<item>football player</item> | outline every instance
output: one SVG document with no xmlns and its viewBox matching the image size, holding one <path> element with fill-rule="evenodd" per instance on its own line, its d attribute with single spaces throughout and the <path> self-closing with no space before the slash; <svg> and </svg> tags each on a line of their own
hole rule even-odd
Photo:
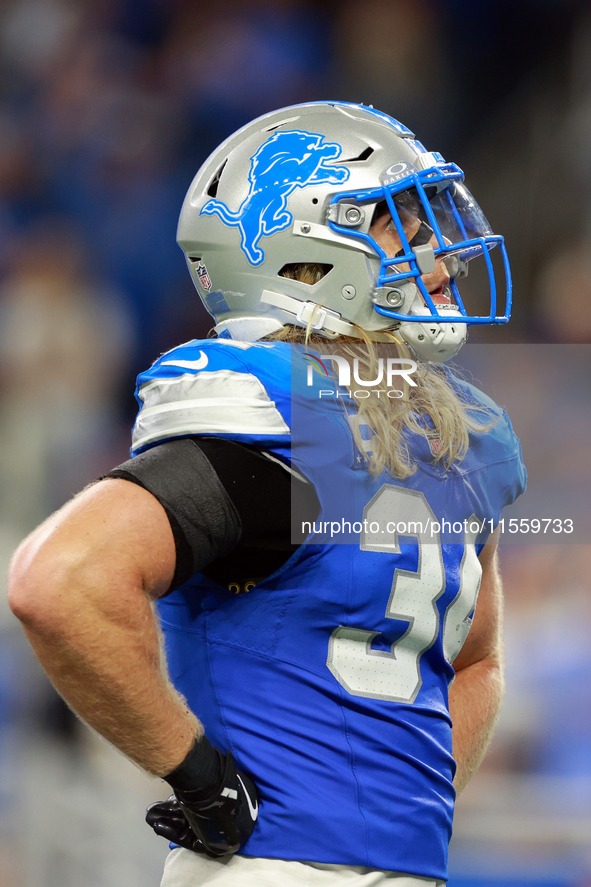
<svg viewBox="0 0 591 887">
<path fill-rule="evenodd" d="M 215 338 L 189 342 L 163 355 L 137 381 L 138 416 L 133 431 L 132 458 L 74 498 L 23 542 L 12 563 L 10 602 L 55 687 L 79 715 L 147 772 L 166 779 L 174 794 L 148 809 L 148 823 L 173 844 L 162 883 L 168 887 L 208 884 L 352 884 L 439 885 L 444 883 L 455 796 L 476 770 L 489 743 L 502 696 L 501 590 L 494 533 L 502 508 L 521 494 L 526 480 L 518 442 L 502 409 L 443 365 L 462 348 L 469 324 L 507 322 L 510 306 L 510 274 L 503 239 L 493 233 L 455 165 L 428 151 L 403 124 L 369 106 L 323 101 L 285 108 L 254 121 L 224 141 L 199 170 L 184 203 L 177 234 L 198 292 L 215 322 Z M 481 265 L 488 298 L 486 310 L 464 283 L 468 269 Z M 497 254 L 505 281 L 504 311 L 497 310 Z"/>
</svg>

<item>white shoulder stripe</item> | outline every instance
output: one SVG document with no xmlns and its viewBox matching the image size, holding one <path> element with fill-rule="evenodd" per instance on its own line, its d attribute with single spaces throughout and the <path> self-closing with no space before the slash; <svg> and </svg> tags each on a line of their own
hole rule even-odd
<svg viewBox="0 0 591 887">
<path fill-rule="evenodd" d="M 152 380 L 140 389 L 139 396 L 143 403 L 133 431 L 132 446 L 134 450 L 166 438 L 190 434 L 220 434 L 289 435 L 290 429 L 259 379 L 255 375 L 225 370 L 214 372 L 188 373 L 172 378 Z"/>
</svg>

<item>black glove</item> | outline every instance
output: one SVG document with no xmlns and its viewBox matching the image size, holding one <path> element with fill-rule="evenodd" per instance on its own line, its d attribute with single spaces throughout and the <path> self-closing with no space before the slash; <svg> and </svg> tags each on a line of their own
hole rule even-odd
<svg viewBox="0 0 591 887">
<path fill-rule="evenodd" d="M 146 821 L 156 833 L 173 843 L 195 852 L 206 852 L 202 843 L 193 831 L 188 821 L 180 807 L 175 795 L 173 794 L 165 801 L 158 802 L 149 806 L 146 812 Z"/>
<path fill-rule="evenodd" d="M 249 776 L 236 770 L 232 752 L 227 752 L 225 760 L 209 743 L 204 747 L 202 739 L 186 757 L 197 755 L 210 749 L 218 755 L 223 768 L 222 777 L 210 792 L 204 794 L 203 789 L 189 790 L 186 776 L 188 765 L 182 765 L 182 778 L 174 778 L 181 768 L 166 778 L 175 787 L 175 794 L 166 801 L 153 804 L 148 808 L 146 819 L 156 833 L 179 845 L 196 852 L 202 852 L 214 858 L 234 853 L 246 842 L 253 830 L 258 814 L 258 796 L 256 788 Z M 182 790 L 172 783 L 182 781 Z"/>
</svg>

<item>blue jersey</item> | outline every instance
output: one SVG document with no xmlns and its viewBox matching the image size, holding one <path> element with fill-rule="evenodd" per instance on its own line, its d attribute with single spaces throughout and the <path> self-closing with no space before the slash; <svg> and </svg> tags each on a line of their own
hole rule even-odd
<svg viewBox="0 0 591 887">
<path fill-rule="evenodd" d="M 318 397 L 318 384 L 307 388 L 307 364 L 300 351 L 284 343 L 239 343 L 227 339 L 190 342 L 164 355 L 139 379 L 137 393 L 140 410 L 134 429 L 132 454 L 174 437 L 211 435 L 259 446 L 313 482 L 322 508 L 308 539 L 283 566 L 247 594 L 238 596 L 199 574 L 159 603 L 171 678 L 220 750 L 231 749 L 240 767 L 253 776 L 261 795 L 259 822 L 241 852 L 245 855 L 364 866 L 445 880 L 454 801 L 448 686 L 454 675 L 452 664 L 470 629 L 480 582 L 479 547 L 502 511 L 525 487 L 525 475 L 519 444 L 503 411 L 466 383 L 454 380 L 459 393 L 489 410 L 489 430 L 470 434 L 470 451 L 448 471 L 434 464 L 433 439 L 407 431 L 405 441 L 418 468 L 407 480 L 371 476 L 351 434 L 347 416 L 352 404 L 339 397 Z"/>
</svg>

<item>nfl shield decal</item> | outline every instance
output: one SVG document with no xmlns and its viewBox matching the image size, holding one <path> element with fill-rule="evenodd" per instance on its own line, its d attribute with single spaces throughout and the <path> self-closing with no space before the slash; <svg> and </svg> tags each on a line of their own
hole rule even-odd
<svg viewBox="0 0 591 887">
<path fill-rule="evenodd" d="M 196 267 L 196 273 L 203 288 L 205 290 L 208 292 L 212 289 L 212 282 L 206 267 L 205 264 L 201 263 Z"/>
</svg>

